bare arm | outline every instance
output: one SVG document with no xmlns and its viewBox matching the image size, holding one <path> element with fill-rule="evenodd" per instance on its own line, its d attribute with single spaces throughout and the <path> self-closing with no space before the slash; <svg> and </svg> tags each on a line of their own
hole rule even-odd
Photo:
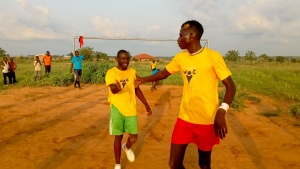
<svg viewBox="0 0 300 169">
<path fill-rule="evenodd" d="M 75 64 L 71 63 L 70 73 L 72 73 L 73 69 L 73 65 Z"/>
<path fill-rule="evenodd" d="M 92 51 L 88 50 L 87 53 L 84 54 L 85 59 L 91 52 Z"/>
<path fill-rule="evenodd" d="M 226 110 L 219 108 L 216 114 L 214 123 L 214 127 L 216 135 L 217 136 L 218 136 L 222 139 L 224 138 L 227 133 L 228 132 L 225 118 Z M 230 75 L 227 78 L 222 81 L 222 82 L 226 88 L 225 97 L 224 95 L 223 103 L 227 103 L 229 105 L 231 104 L 234 98 L 236 91 L 236 87 Z"/>
<path fill-rule="evenodd" d="M 164 79 L 171 75 L 165 68 L 163 70 L 156 73 L 150 76 L 144 77 L 138 77 L 137 75 L 137 78 L 135 82 L 135 86 L 137 86 L 143 83 L 149 82 L 153 82 L 158 81 L 162 79 Z"/>
<path fill-rule="evenodd" d="M 152 111 L 149 105 L 148 104 L 148 103 L 145 98 L 143 94 L 143 93 L 139 87 L 135 88 L 135 93 L 136 95 L 139 99 L 144 105 L 146 109 L 147 113 L 148 116 L 152 115 Z"/>
</svg>

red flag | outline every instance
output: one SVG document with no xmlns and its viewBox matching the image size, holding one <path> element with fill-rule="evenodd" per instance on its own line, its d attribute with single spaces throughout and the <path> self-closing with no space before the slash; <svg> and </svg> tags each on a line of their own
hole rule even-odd
<svg viewBox="0 0 300 169">
<path fill-rule="evenodd" d="M 84 43 L 83 40 L 83 36 L 79 36 L 79 40 L 80 48 L 82 47 Z"/>
</svg>

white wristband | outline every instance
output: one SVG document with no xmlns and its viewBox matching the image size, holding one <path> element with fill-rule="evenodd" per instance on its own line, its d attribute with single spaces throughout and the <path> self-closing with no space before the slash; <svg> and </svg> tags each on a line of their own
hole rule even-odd
<svg viewBox="0 0 300 169">
<path fill-rule="evenodd" d="M 228 108 L 229 110 L 229 105 L 226 103 L 222 103 L 220 107 L 218 108 L 224 109 L 227 113 Z"/>
</svg>

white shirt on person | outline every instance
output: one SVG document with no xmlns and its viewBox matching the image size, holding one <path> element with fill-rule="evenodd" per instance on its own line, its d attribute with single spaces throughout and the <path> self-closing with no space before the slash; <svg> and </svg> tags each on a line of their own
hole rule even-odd
<svg viewBox="0 0 300 169">
<path fill-rule="evenodd" d="M 41 71 L 41 64 L 39 63 L 36 62 L 38 61 L 34 61 L 35 71 Z"/>
<path fill-rule="evenodd" d="M 4 65 L 3 68 L 2 73 L 9 73 L 9 63 L 7 62 L 6 64 L 3 60 Z"/>
</svg>

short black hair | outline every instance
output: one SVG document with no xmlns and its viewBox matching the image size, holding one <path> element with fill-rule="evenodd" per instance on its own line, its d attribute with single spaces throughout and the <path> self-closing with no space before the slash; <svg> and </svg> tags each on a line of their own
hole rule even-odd
<svg viewBox="0 0 300 169">
<path fill-rule="evenodd" d="M 130 54 L 127 52 L 129 51 L 127 51 L 123 49 L 122 49 L 118 51 L 117 56 L 118 58 L 119 54 L 124 53 Z"/>
<path fill-rule="evenodd" d="M 181 25 L 181 29 L 182 28 L 188 25 L 189 25 L 188 28 L 189 28 L 194 31 L 195 31 L 196 35 L 196 37 L 197 35 L 199 39 L 201 38 L 204 32 L 203 26 L 198 21 L 194 20 L 189 20 L 185 22 Z"/>
</svg>

